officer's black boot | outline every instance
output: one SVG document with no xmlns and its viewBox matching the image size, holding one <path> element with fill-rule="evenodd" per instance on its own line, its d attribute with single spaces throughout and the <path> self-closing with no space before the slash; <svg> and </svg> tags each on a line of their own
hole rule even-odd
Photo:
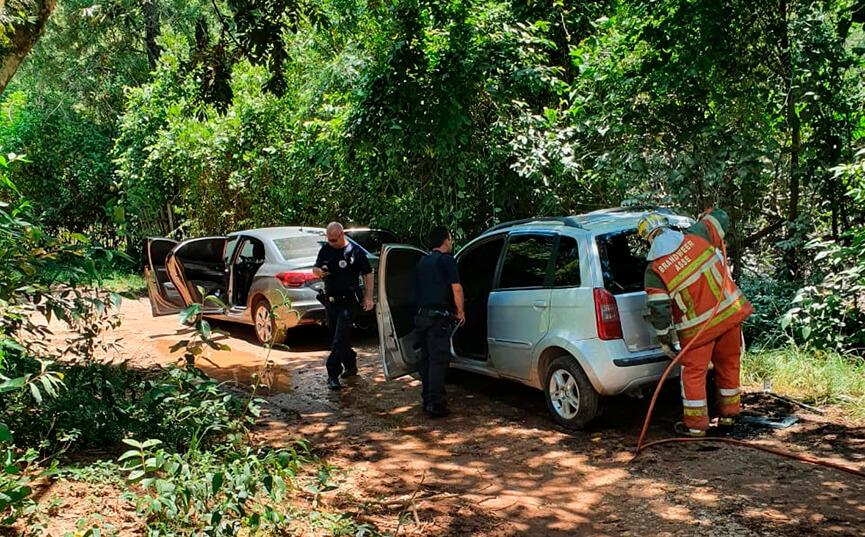
<svg viewBox="0 0 865 537">
<path fill-rule="evenodd" d="M 341 390 L 343 387 L 340 383 L 338 378 L 334 377 L 328 377 L 327 385 L 330 390 Z"/>
</svg>

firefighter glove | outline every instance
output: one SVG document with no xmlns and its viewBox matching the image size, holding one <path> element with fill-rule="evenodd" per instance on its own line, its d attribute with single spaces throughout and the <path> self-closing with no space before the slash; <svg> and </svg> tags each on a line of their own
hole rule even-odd
<svg viewBox="0 0 865 537">
<path fill-rule="evenodd" d="M 661 343 L 661 347 L 663 352 L 666 356 L 672 360 L 676 358 L 677 354 L 671 345 L 666 343 Z"/>
</svg>

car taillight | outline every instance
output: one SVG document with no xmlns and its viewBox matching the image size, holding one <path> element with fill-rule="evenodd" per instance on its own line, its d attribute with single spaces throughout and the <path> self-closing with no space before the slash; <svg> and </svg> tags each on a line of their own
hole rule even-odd
<svg viewBox="0 0 865 537">
<path fill-rule="evenodd" d="M 609 340 L 622 339 L 623 335 L 619 313 L 615 297 L 608 290 L 601 288 L 594 288 L 594 294 L 596 318 L 598 333 L 601 340 Z"/>
<path fill-rule="evenodd" d="M 286 287 L 299 287 L 310 281 L 318 279 L 311 270 L 305 270 L 303 271 L 290 271 L 277 273 L 275 277 Z"/>
</svg>

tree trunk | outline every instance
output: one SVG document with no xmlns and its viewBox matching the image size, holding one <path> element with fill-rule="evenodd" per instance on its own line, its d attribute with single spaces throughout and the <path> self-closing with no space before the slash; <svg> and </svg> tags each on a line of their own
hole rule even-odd
<svg viewBox="0 0 865 537">
<path fill-rule="evenodd" d="M 158 0 L 144 0 L 143 5 L 143 12 L 145 20 L 145 40 L 148 64 L 151 71 L 155 70 L 159 58 L 161 54 L 161 49 L 157 43 L 160 29 L 159 24 L 159 5 Z"/>
<path fill-rule="evenodd" d="M 790 225 L 787 231 L 788 238 L 793 234 L 797 233 L 797 228 L 792 225 L 798 217 L 798 209 L 800 194 L 800 177 L 801 125 L 796 109 L 797 102 L 793 94 L 794 72 L 789 36 L 789 9 L 787 0 L 779 0 L 779 15 L 781 23 L 781 71 L 783 79 L 783 86 L 786 98 L 785 115 L 785 121 L 790 135 L 789 194 L 789 204 L 787 214 L 787 221 Z M 787 274 L 797 280 L 801 274 L 796 247 L 788 249 L 784 257 Z"/>
<path fill-rule="evenodd" d="M 727 209 L 729 218 L 729 230 L 725 236 L 729 261 L 732 266 L 732 276 L 735 281 L 739 281 L 742 273 L 742 247 L 739 232 L 739 221 L 740 217 L 738 209 L 733 196 L 728 196 L 723 206 Z M 724 190 L 729 193 L 733 191 L 732 178 L 727 173 L 727 188 Z"/>
<path fill-rule="evenodd" d="M 789 38 L 789 9 L 786 0 L 780 0 L 779 9 L 782 23 L 781 44 L 781 58 L 783 78 L 783 85 L 786 97 L 785 118 L 790 136 L 790 170 L 789 193 L 790 194 L 787 220 L 791 222 L 797 218 L 798 214 L 799 192 L 799 157 L 801 150 L 801 126 L 796 110 L 796 101 L 793 95 L 793 82 L 794 73 Z"/>
<path fill-rule="evenodd" d="M 2 94 L 44 29 L 46 22 L 56 6 L 57 0 L 32 0 L 22 5 L 17 2 L 7 8 L 6 0 L 0 0 L 0 10 L 5 18 L 11 22 L 7 23 L 3 29 L 9 41 L 8 47 L 4 47 L 0 62 L 0 94 Z M 22 8 L 27 11 L 21 13 Z"/>
</svg>

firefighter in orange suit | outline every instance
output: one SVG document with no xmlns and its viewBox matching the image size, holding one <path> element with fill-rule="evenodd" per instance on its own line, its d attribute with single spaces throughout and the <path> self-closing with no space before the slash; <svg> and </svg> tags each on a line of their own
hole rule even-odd
<svg viewBox="0 0 865 537">
<path fill-rule="evenodd" d="M 675 329 L 682 349 L 698 337 L 681 358 L 681 375 L 684 421 L 676 424 L 676 432 L 685 436 L 704 437 L 709 424 L 706 388 L 706 379 L 709 363 L 713 362 L 719 399 L 719 425 L 730 426 L 740 411 L 740 392 L 739 379 L 742 338 L 741 323 L 752 313 L 752 307 L 732 280 L 722 253 L 723 241 L 729 220 L 725 211 L 711 208 L 696 223 L 683 232 L 670 229 L 668 218 L 658 213 L 650 213 L 639 222 L 637 233 L 650 244 L 645 280 L 650 319 L 665 353 L 673 357 L 671 329 Z"/>
</svg>

